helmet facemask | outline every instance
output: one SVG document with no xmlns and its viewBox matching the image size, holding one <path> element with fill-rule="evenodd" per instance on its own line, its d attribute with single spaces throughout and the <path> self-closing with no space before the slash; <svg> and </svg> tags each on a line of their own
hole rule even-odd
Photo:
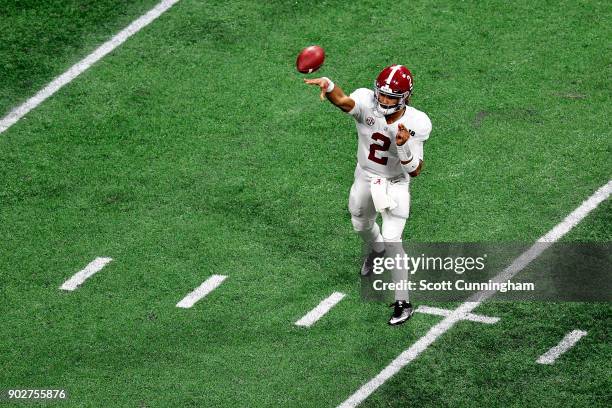
<svg viewBox="0 0 612 408">
<path fill-rule="evenodd" d="M 406 106 L 406 102 L 411 92 L 399 93 L 395 93 L 390 89 L 384 89 L 389 87 L 388 86 L 384 86 L 381 88 L 377 86 L 376 81 L 374 84 L 374 88 L 375 104 L 377 112 L 384 116 L 388 116 L 402 109 Z M 398 103 L 391 105 L 381 103 L 379 99 L 380 95 L 384 95 L 388 97 L 396 99 Z"/>
</svg>

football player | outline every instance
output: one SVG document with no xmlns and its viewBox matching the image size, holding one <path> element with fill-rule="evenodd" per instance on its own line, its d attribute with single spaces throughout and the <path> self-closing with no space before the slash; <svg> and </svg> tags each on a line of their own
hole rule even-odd
<svg viewBox="0 0 612 408">
<path fill-rule="evenodd" d="M 428 138 L 432 128 L 431 122 L 426 114 L 408 105 L 413 88 L 413 78 L 409 69 L 402 65 L 393 65 L 383 69 L 374 83 L 373 89 L 359 88 L 348 96 L 327 77 L 305 79 L 306 84 L 320 87 L 322 100 L 326 99 L 339 108 L 353 117 L 356 123 L 358 138 L 357 163 L 349 198 L 349 209 L 354 229 L 371 249 L 361 268 L 361 275 L 369 275 L 372 271 L 375 258 L 384 256 L 394 258 L 399 254 L 403 259 L 402 234 L 409 212 L 410 196 L 409 189 L 410 179 L 419 175 L 423 165 L 423 144 Z M 388 324 L 397 325 L 405 322 L 413 315 L 413 308 L 409 300 L 407 289 L 395 290 L 395 302 L 391 305 L 394 309 Z M 394 283 L 407 282 L 408 270 L 396 266 L 392 271 Z M 382 228 L 376 223 L 377 213 L 381 214 Z"/>
</svg>

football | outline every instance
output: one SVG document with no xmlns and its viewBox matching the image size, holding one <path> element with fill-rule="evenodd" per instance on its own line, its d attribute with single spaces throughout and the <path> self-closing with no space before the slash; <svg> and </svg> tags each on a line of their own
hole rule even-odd
<svg viewBox="0 0 612 408">
<path fill-rule="evenodd" d="M 319 69 L 323 64 L 325 57 L 325 53 L 323 49 L 317 45 L 313 45 L 305 48 L 300 52 L 297 58 L 296 63 L 297 70 L 301 73 L 311 73 Z"/>
</svg>

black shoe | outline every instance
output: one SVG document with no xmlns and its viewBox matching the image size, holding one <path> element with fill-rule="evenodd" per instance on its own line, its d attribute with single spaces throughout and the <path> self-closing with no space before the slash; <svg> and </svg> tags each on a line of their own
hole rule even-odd
<svg viewBox="0 0 612 408">
<path fill-rule="evenodd" d="M 399 325 L 406 322 L 413 315 L 414 311 L 411 303 L 409 302 L 399 300 L 390 305 L 390 307 L 395 307 L 392 315 L 388 322 L 389 325 Z"/>
<path fill-rule="evenodd" d="M 374 260 L 377 258 L 382 258 L 385 254 L 384 250 L 380 252 L 373 251 L 366 257 L 364 261 L 360 272 L 361 276 L 368 276 L 373 272 L 374 264 Z"/>
</svg>

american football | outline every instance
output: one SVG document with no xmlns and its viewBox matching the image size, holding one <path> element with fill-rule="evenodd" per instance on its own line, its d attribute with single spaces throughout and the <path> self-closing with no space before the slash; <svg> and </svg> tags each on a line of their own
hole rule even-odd
<svg viewBox="0 0 612 408">
<path fill-rule="evenodd" d="M 609 1 L 449 0 L 346 1 L 156 0 L 0 0 L 0 406 L 56 406 L 60 408 L 276 408 L 609 408 L 612 400 L 612 186 L 610 104 L 612 9 Z"/>
<path fill-rule="evenodd" d="M 316 71 L 323 65 L 325 58 L 325 53 L 322 47 L 316 45 L 312 45 L 303 49 L 298 55 L 296 62 L 297 70 L 301 73 L 311 73 Z"/>
</svg>

